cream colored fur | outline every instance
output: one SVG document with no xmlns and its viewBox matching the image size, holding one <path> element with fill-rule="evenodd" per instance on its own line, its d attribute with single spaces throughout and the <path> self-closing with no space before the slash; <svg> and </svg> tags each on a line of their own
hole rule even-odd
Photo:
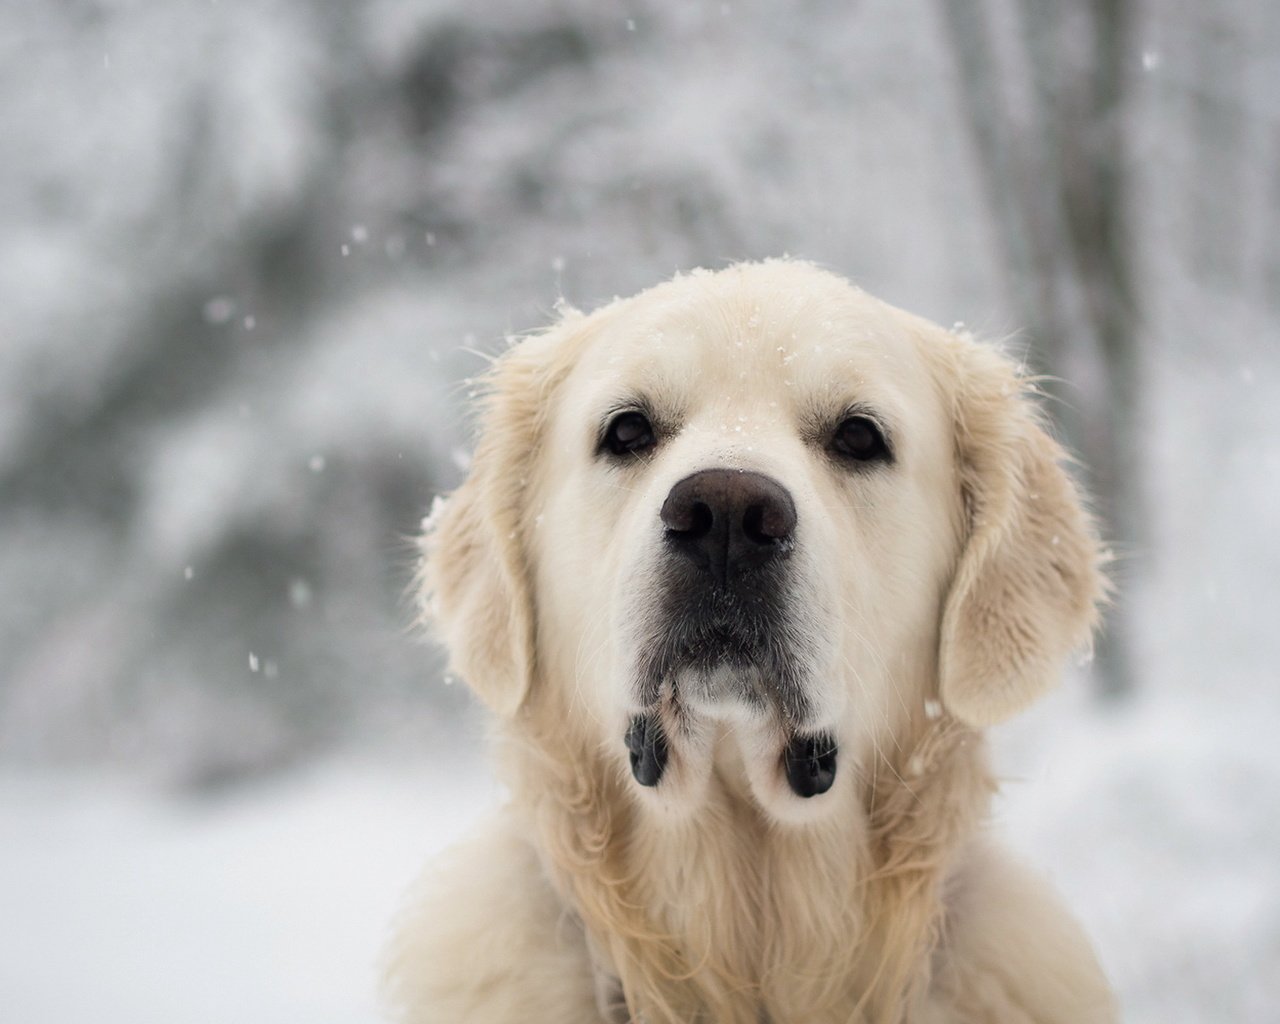
<svg viewBox="0 0 1280 1024">
<path fill-rule="evenodd" d="M 490 373 L 473 469 L 425 536 L 422 587 L 425 617 L 449 650 L 453 666 L 494 712 L 498 767 L 512 798 L 489 829 L 435 865 L 404 917 L 391 950 L 388 991 L 398 1017 L 409 1022 L 717 1022 L 723 1024 L 1094 1022 L 1115 1020 L 1113 1001 L 1086 939 L 1042 883 L 1011 863 L 981 832 L 993 787 L 980 730 L 1020 710 L 1050 686 L 1065 654 L 1088 641 L 1103 586 L 1093 528 L 1014 366 L 995 350 L 889 307 L 808 263 L 774 261 L 685 276 L 587 315 L 573 314 L 502 355 Z M 736 466 L 774 475 L 794 495 L 799 521 L 794 558 L 806 623 L 799 641 L 814 702 L 840 742 L 840 768 L 830 793 L 802 801 L 787 790 L 778 766 L 778 723 L 747 715 L 711 715 L 677 743 L 661 785 L 643 792 L 630 777 L 623 742 L 635 645 L 654 621 L 652 585 L 657 509 L 674 480 L 706 466 Z M 884 473 L 850 474 L 824 453 L 820 432 L 852 402 L 872 404 L 890 421 L 896 460 Z M 625 470 L 602 465 L 594 450 L 603 415 L 640 392 L 669 426 L 653 455 Z"/>
</svg>

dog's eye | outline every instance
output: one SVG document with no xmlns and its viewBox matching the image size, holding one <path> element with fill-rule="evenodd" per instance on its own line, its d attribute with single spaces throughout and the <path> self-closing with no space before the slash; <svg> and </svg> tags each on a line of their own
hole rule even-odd
<svg viewBox="0 0 1280 1024">
<path fill-rule="evenodd" d="M 601 446 L 615 456 L 622 456 L 642 452 L 652 447 L 656 442 L 656 437 L 651 423 L 644 414 L 634 411 L 620 413 L 608 424 Z"/>
<path fill-rule="evenodd" d="M 888 461 L 891 456 L 882 432 L 874 421 L 865 416 L 855 415 L 847 418 L 837 427 L 832 443 L 833 449 L 840 455 L 859 462 Z"/>
</svg>

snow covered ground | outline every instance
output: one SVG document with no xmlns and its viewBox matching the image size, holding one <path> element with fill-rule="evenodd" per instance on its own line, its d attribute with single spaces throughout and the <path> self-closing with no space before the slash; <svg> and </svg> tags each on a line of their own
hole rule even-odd
<svg viewBox="0 0 1280 1024">
<path fill-rule="evenodd" d="M 285 778 L 199 799 L 170 797 L 142 788 L 135 777 L 14 776 L 0 778 L 0 1020 L 13 1024 L 216 1022 L 342 1024 L 378 1020 L 375 982 L 378 953 L 400 898 L 431 852 L 458 835 L 498 795 L 490 783 L 423 766 L 397 769 L 367 762 L 333 761 Z"/>
<path fill-rule="evenodd" d="M 1061 693 L 1006 730 L 999 742 L 1005 785 L 995 823 L 1052 878 L 1085 924 L 1123 1000 L 1126 1020 L 1136 1024 L 1229 1021 L 1256 1024 L 1275 1021 L 1280 997 L 1280 815 L 1276 811 L 1280 772 L 1275 753 L 1276 696 L 1272 687 L 1249 701 L 1222 700 L 1209 689 L 1201 697 L 1167 696 L 1108 713 L 1084 705 L 1079 693 Z"/>
<path fill-rule="evenodd" d="M 436 756 L 422 763 L 337 758 L 294 774 L 213 795 L 178 797 L 142 787 L 135 777 L 4 773 L 0 778 L 0 1009 L 13 1024 L 200 1022 L 351 1024 L 376 1020 L 376 959 L 400 898 L 431 852 L 449 843 L 501 796 L 495 785 Z M 1253 703 L 1155 698 L 1129 709 L 1101 713 L 1070 686 L 997 737 L 1005 789 L 994 823 L 1051 876 L 1087 925 L 1120 992 L 1131 1024 L 1178 1024 L 1213 1020 L 1265 1024 L 1280 1004 L 1280 819 L 1275 810 L 1280 773 L 1267 723 L 1275 718 L 1269 692 Z"/>
</svg>

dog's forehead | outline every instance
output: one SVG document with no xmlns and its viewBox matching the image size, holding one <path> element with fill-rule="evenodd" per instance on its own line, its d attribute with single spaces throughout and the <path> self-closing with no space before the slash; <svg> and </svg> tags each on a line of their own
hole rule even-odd
<svg viewBox="0 0 1280 1024">
<path fill-rule="evenodd" d="M 708 405 L 729 403 L 759 412 L 770 409 L 795 409 L 851 402 L 895 409 L 907 404 L 904 395 L 918 393 L 927 375 L 911 318 L 845 283 L 818 272 L 777 281 L 765 274 L 763 280 L 726 273 L 675 281 L 618 305 L 581 357 L 576 375 L 601 399 L 623 405 L 630 399 L 667 405 L 684 416 Z"/>
</svg>

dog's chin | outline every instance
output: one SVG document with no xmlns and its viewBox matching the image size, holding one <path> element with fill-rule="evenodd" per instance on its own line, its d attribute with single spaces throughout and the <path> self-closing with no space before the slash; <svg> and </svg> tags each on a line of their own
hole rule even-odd
<svg viewBox="0 0 1280 1024">
<path fill-rule="evenodd" d="M 770 708 L 765 672 L 756 664 L 724 659 L 705 667 L 688 667 L 674 676 L 673 692 L 683 712 L 687 715 L 728 722 L 754 721 L 768 715 Z"/>
</svg>

